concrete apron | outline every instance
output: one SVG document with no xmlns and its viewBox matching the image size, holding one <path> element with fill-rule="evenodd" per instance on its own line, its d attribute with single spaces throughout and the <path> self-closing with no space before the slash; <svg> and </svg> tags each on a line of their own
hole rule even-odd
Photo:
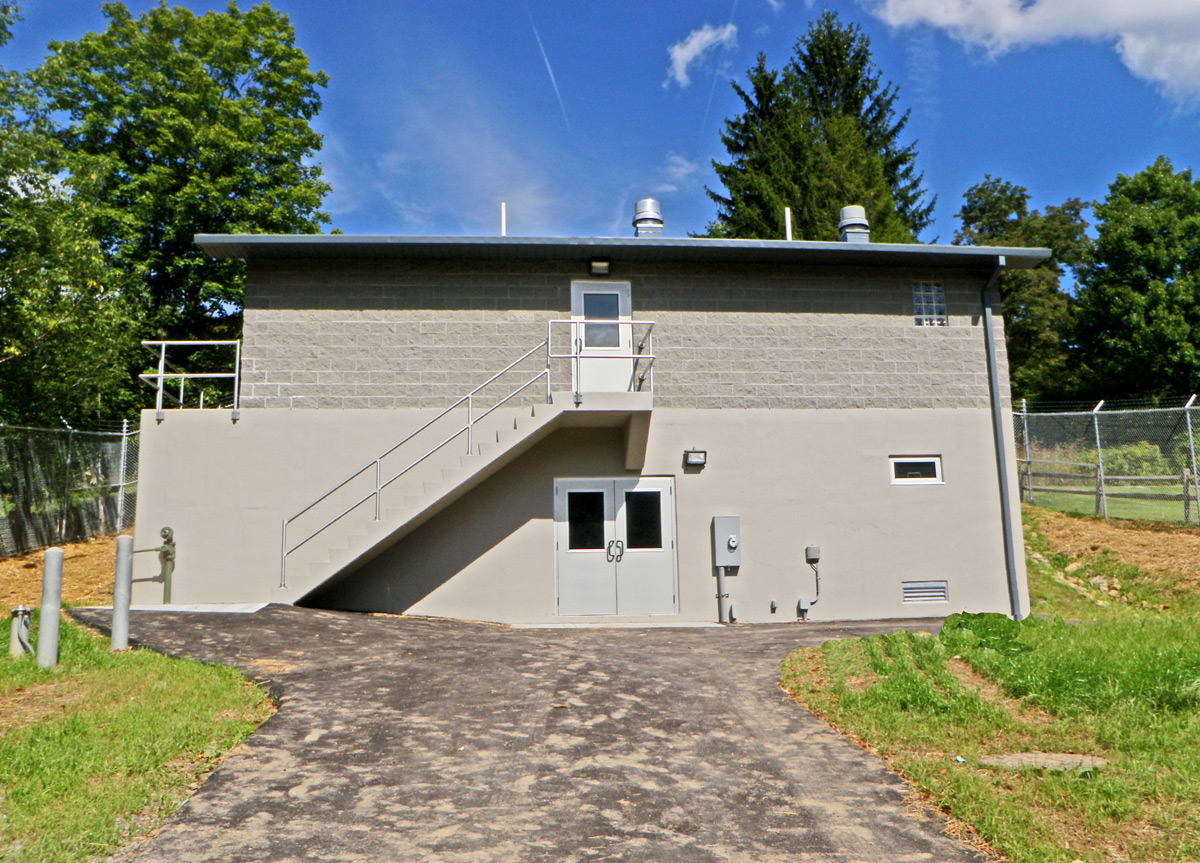
<svg viewBox="0 0 1200 863">
<path fill-rule="evenodd" d="M 904 802 L 902 783 L 878 759 L 855 747 L 786 696 L 777 686 L 779 662 L 790 650 L 836 637 L 937 626 L 938 621 L 744 626 L 718 630 L 518 630 L 491 625 L 269 606 L 254 614 L 134 612 L 130 630 L 136 641 L 164 652 L 235 666 L 268 683 L 281 709 L 229 757 L 157 835 L 113 859 L 125 861 L 512 861 L 901 861 L 980 861 L 979 857 L 947 836 L 941 818 Z M 105 629 L 110 613 L 95 609 L 71 612 L 86 623 Z"/>
</svg>

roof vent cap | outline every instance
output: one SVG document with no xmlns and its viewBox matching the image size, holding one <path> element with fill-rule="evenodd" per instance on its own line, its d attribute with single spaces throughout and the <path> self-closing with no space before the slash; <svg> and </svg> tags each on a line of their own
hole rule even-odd
<svg viewBox="0 0 1200 863">
<path fill-rule="evenodd" d="M 636 237 L 662 237 L 663 222 L 659 202 L 652 198 L 646 198 L 637 201 L 635 208 L 635 214 L 632 222 Z"/>
<path fill-rule="evenodd" d="M 839 233 L 841 241 L 851 243 L 868 243 L 870 234 L 864 206 L 851 205 L 840 209 Z"/>
</svg>

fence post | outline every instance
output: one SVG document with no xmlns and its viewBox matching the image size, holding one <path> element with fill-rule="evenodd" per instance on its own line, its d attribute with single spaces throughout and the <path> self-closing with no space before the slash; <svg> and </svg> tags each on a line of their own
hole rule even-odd
<svg viewBox="0 0 1200 863">
<path fill-rule="evenodd" d="M 1096 517 L 1108 518 L 1103 463 L 1101 438 L 1099 428 L 1099 412 L 1105 400 L 1101 400 L 1092 411 L 1097 455 L 1097 472 L 1096 476 L 1097 486 Z"/>
<path fill-rule="evenodd" d="M 1193 493 L 1196 494 L 1197 514 L 1200 518 L 1200 489 L 1196 489 L 1195 478 L 1197 474 L 1196 463 L 1196 459 L 1191 416 L 1191 410 L 1196 398 L 1196 394 L 1192 394 L 1184 407 L 1187 429 L 1191 470 L 1191 474 L 1193 478 Z"/>
<path fill-rule="evenodd" d="M 126 482 L 128 447 L 128 419 L 123 419 L 122 423 L 120 459 L 119 466 L 117 512 L 117 533 L 125 529 L 124 515 L 125 511 Z"/>
<path fill-rule="evenodd" d="M 1191 495 L 1190 490 L 1192 477 L 1189 469 L 1185 467 L 1182 474 L 1183 483 L 1184 505 L 1184 524 L 1190 523 L 1191 513 Z"/>
<path fill-rule="evenodd" d="M 1025 478 L 1026 502 L 1034 505 L 1034 496 L 1032 484 L 1032 460 L 1029 443 L 1027 400 L 1023 398 L 1021 404 L 1023 443 L 1025 462 Z"/>
<path fill-rule="evenodd" d="M 58 542 L 63 543 L 67 542 L 66 531 L 70 499 L 70 481 L 71 457 L 74 429 L 68 426 L 68 432 L 64 473 L 62 509 L 61 507 Z"/>
</svg>

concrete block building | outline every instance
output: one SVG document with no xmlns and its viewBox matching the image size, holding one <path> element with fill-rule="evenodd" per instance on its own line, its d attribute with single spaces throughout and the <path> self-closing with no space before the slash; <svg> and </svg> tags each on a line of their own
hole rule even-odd
<svg viewBox="0 0 1200 863">
<path fill-rule="evenodd" d="M 730 617 L 753 622 L 929 616 L 965 610 L 1026 614 L 1004 347 L 994 282 L 997 273 L 1037 265 L 1047 250 L 869 243 L 853 217 L 845 241 L 833 243 L 664 238 L 652 206 L 629 238 L 591 238 L 203 235 L 196 240 L 210 255 L 247 262 L 239 410 L 169 410 L 143 413 L 137 544 L 156 545 L 160 526 L 173 526 L 179 547 L 172 598 L 175 603 L 281 601 L 324 607 L 542 625 L 600 622 L 680 625 Z M 153 561 L 139 555 L 135 602 L 162 601 Z"/>
</svg>

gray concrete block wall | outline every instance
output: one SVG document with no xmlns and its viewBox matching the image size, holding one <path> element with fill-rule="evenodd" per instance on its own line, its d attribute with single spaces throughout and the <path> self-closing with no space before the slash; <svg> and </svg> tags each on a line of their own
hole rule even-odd
<svg viewBox="0 0 1200 863">
<path fill-rule="evenodd" d="M 655 396 L 658 406 L 689 408 L 925 408 L 986 406 L 988 393 L 979 293 L 986 275 L 953 271 L 614 264 L 610 280 L 631 282 L 634 318 L 655 320 Z M 243 406 L 250 408 L 427 408 L 447 406 L 545 338 L 547 319 L 569 317 L 571 280 L 592 278 L 576 263 L 361 261 L 253 262 L 247 282 L 243 359 Z M 917 327 L 913 319 L 911 282 L 938 281 L 945 287 L 949 326 Z M 552 372 L 556 392 L 571 388 L 567 363 L 555 362 Z M 522 382 L 544 369 L 544 359 L 534 355 L 520 367 Z M 541 382 L 528 390 L 527 402 L 545 396 Z M 998 333 L 1002 379 L 1007 380 L 1002 333 Z M 497 398 L 515 374 L 483 395 Z"/>
</svg>

